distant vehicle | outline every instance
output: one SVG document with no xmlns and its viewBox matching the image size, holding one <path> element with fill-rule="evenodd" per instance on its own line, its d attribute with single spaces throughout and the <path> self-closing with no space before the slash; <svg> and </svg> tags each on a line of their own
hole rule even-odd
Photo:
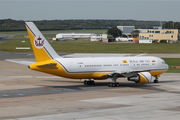
<svg viewBox="0 0 180 120">
<path fill-rule="evenodd" d="M 116 41 L 122 41 L 124 42 L 127 41 L 125 42 L 132 41 L 132 38 L 126 38 L 118 37 L 117 36 Z"/>
<path fill-rule="evenodd" d="M 151 43 L 154 42 L 150 39 L 141 39 L 140 38 L 139 43 Z"/>
<path fill-rule="evenodd" d="M 65 38 L 58 38 L 58 41 L 67 41 L 67 39 Z"/>
<path fill-rule="evenodd" d="M 36 63 L 30 64 L 29 67 L 30 69 L 47 73 L 67 78 L 78 79 L 88 79 L 83 82 L 87 85 L 96 83 L 93 81 L 96 80 L 103 80 L 108 78 L 112 78 L 112 82 L 108 84 L 109 87 L 113 87 L 121 85 L 117 82 L 116 82 L 119 77 L 126 77 L 128 81 L 133 81 L 136 83 L 147 83 L 151 82 L 153 75 L 155 78 L 154 83 L 158 83 L 158 77 L 168 69 L 168 65 L 161 58 L 155 57 L 146 56 L 146 57 L 141 56 L 127 57 L 103 57 L 81 58 L 63 58 L 58 55 L 42 34 L 38 29 L 33 22 L 26 22 L 26 26 L 27 30 L 31 43 L 36 60 Z"/>
<path fill-rule="evenodd" d="M 0 40 L 1 39 L 4 37 L 0 36 Z"/>
</svg>

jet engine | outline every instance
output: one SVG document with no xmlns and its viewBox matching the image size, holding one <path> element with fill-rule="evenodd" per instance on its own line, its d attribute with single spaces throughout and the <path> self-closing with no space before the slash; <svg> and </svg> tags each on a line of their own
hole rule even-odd
<svg viewBox="0 0 180 120">
<path fill-rule="evenodd" d="M 128 77 L 128 81 L 135 81 L 137 83 L 147 83 L 151 82 L 152 78 L 152 75 L 148 72 L 141 72 L 131 77 Z"/>
</svg>

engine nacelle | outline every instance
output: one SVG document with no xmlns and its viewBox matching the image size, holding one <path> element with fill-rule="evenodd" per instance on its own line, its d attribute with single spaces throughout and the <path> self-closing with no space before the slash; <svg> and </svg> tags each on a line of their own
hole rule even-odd
<svg viewBox="0 0 180 120">
<path fill-rule="evenodd" d="M 152 75 L 148 72 L 141 72 L 131 77 L 128 77 L 128 80 L 131 81 L 135 81 L 137 83 L 147 83 L 151 82 L 152 78 Z"/>
</svg>

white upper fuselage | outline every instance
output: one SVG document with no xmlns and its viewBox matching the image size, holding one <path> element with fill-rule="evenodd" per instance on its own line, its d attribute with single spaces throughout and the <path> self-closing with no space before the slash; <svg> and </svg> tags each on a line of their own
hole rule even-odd
<svg viewBox="0 0 180 120">
<path fill-rule="evenodd" d="M 168 69 L 168 65 L 161 59 L 157 57 L 146 57 L 142 56 L 144 57 L 102 57 L 84 58 L 60 58 L 55 60 L 60 63 L 66 70 L 67 72 L 72 73 L 76 73 L 83 72 L 81 73 L 90 72 L 114 72 L 118 71 L 119 73 L 137 71 L 141 71 L 150 70 L 148 71 L 166 70 Z"/>
</svg>

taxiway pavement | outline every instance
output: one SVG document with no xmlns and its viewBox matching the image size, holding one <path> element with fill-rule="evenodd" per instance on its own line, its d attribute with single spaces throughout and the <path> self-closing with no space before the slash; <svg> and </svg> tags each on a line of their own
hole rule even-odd
<svg viewBox="0 0 180 120">
<path fill-rule="evenodd" d="M 180 73 L 167 73 L 163 74 L 159 79 L 160 83 L 138 84 L 133 83 L 135 82 L 130 82 L 125 79 L 117 79 L 121 83 L 120 87 L 108 87 L 107 84 L 112 80 L 100 81 L 96 81 L 96 85 L 88 86 L 83 85 L 83 80 L 76 80 L 63 78 L 50 75 L 30 70 L 27 66 L 9 62 L 2 59 L 0 62 L 0 120 L 145 120 L 161 120 L 159 119 L 168 120 L 176 120 L 180 118 Z M 27 58 L 25 54 L 21 54 L 26 57 L 20 59 L 21 60 L 34 60 L 32 55 L 31 57 Z M 13 58 L 12 54 L 9 58 Z"/>
</svg>

